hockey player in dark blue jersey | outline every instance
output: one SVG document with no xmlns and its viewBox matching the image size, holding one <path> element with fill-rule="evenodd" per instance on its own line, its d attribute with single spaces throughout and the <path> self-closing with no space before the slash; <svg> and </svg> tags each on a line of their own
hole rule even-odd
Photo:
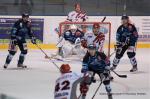
<svg viewBox="0 0 150 99">
<path fill-rule="evenodd" d="M 122 19 L 122 25 L 120 26 L 119 27 L 116 34 L 116 53 L 115 57 L 113 61 L 113 66 L 110 68 L 113 70 L 116 68 L 119 63 L 120 60 L 124 54 L 127 49 L 127 54 L 129 58 L 132 65 L 132 69 L 129 71 L 132 72 L 137 71 L 137 62 L 135 57 L 136 53 L 135 51 L 136 47 L 137 39 L 138 39 L 138 35 L 137 30 L 135 26 L 129 23 L 129 17 L 125 15 L 126 16 L 122 16 L 121 21 Z"/>
<path fill-rule="evenodd" d="M 82 73 L 86 73 L 86 72 L 90 71 L 94 73 L 93 78 L 91 81 L 91 82 L 95 81 L 94 79 L 94 75 L 97 74 L 98 74 L 101 80 L 105 86 L 105 88 L 108 94 L 108 99 L 112 99 L 111 87 L 110 86 L 110 80 L 109 76 L 110 72 L 110 62 L 106 55 L 102 52 L 98 52 L 95 45 L 91 44 L 88 46 L 88 50 L 86 54 L 83 59 L 82 69 L 81 71 Z"/>
<path fill-rule="evenodd" d="M 30 38 L 32 43 L 35 44 L 36 42 L 36 40 L 34 36 L 33 35 L 31 28 L 31 22 L 29 20 L 29 15 L 27 13 L 23 13 L 22 16 L 22 18 L 15 22 L 15 23 L 12 28 L 10 36 L 10 40 L 9 49 L 8 48 L 9 53 L 6 59 L 6 61 L 4 65 L 5 70 L 6 69 L 10 63 L 13 57 L 17 51 L 17 46 L 18 46 L 21 52 L 19 57 L 18 64 L 17 66 L 21 68 L 25 68 L 28 66 L 23 65 L 23 64 L 25 57 L 26 53 L 27 55 L 27 49 L 26 36 L 27 34 Z"/>
</svg>

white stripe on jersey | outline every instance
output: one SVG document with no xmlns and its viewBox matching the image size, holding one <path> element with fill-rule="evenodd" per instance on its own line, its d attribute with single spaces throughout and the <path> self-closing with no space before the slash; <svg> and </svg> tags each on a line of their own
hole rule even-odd
<svg viewBox="0 0 150 99">
<path fill-rule="evenodd" d="M 83 12 L 78 13 L 75 11 L 71 11 L 68 15 L 67 20 L 68 20 L 72 22 L 83 22 L 85 18 L 86 21 L 88 18 L 86 14 L 87 13 L 81 13 Z"/>
</svg>

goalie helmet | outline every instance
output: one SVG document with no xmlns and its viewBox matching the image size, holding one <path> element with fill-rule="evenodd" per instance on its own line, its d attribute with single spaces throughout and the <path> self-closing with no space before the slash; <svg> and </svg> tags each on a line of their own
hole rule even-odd
<svg viewBox="0 0 150 99">
<path fill-rule="evenodd" d="M 69 73 L 71 68 L 70 69 L 70 65 L 68 64 L 62 64 L 60 68 L 61 73 Z"/>
<path fill-rule="evenodd" d="M 70 29 L 72 33 L 75 33 L 77 29 L 77 26 L 73 24 L 73 25 L 70 26 Z"/>
<path fill-rule="evenodd" d="M 73 25 L 70 26 L 70 29 L 72 29 L 76 30 L 77 28 L 77 26 L 73 24 Z"/>
</svg>

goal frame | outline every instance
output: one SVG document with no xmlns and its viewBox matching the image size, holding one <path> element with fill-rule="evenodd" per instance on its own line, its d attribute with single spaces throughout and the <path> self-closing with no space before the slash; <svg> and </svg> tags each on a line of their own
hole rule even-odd
<svg viewBox="0 0 150 99">
<path fill-rule="evenodd" d="M 109 27 L 108 31 L 109 35 L 108 33 L 108 47 L 107 45 L 108 49 L 108 54 L 107 55 L 109 59 L 110 55 L 110 50 L 111 36 L 111 23 L 109 22 L 62 22 L 60 23 L 59 24 L 59 31 L 61 35 L 62 33 L 62 26 L 66 24 L 84 24 L 82 25 L 86 24 L 84 25 L 89 24 L 94 24 L 95 23 L 107 25 L 108 24 L 109 25 L 108 29 Z"/>
</svg>

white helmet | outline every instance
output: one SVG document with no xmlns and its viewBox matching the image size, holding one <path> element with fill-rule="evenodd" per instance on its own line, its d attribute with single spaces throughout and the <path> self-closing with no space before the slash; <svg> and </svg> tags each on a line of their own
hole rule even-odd
<svg viewBox="0 0 150 99">
<path fill-rule="evenodd" d="M 77 30 L 77 26 L 73 24 L 73 25 L 70 26 L 70 30 L 71 29 Z"/>
<path fill-rule="evenodd" d="M 77 26 L 73 24 L 73 25 L 70 26 L 70 29 L 72 33 L 75 33 L 77 29 Z"/>
</svg>

